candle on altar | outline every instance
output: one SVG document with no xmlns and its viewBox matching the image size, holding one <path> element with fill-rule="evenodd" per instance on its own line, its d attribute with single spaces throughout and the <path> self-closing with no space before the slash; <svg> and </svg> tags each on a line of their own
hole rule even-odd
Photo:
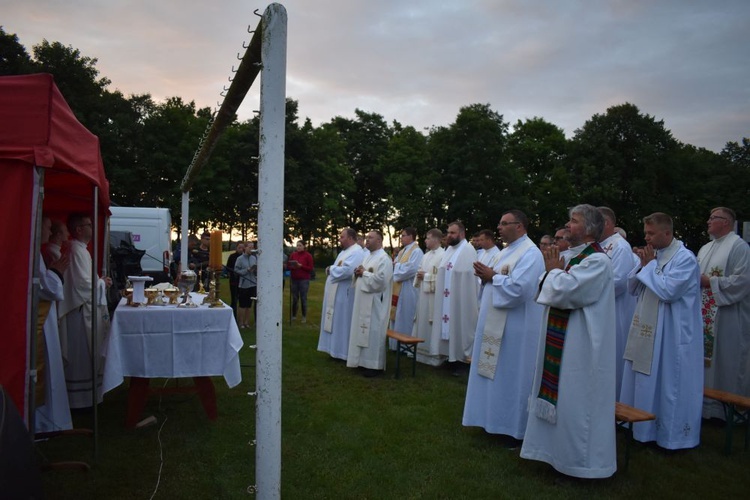
<svg viewBox="0 0 750 500">
<path fill-rule="evenodd" d="M 222 231 L 216 230 L 211 232 L 209 252 L 209 267 L 213 270 L 221 270 L 223 265 L 222 260 Z"/>
</svg>

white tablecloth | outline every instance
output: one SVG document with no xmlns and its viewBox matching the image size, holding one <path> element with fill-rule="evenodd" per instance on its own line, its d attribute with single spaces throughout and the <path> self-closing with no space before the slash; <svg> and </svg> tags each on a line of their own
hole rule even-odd
<svg viewBox="0 0 750 500">
<path fill-rule="evenodd" d="M 231 307 L 210 308 L 206 305 L 191 309 L 178 307 L 174 305 L 133 307 L 127 306 L 123 298 L 113 315 L 109 337 L 106 347 L 106 358 L 104 366 L 103 389 L 106 392 L 120 385 L 126 376 L 150 378 L 169 378 L 203 376 L 223 376 L 230 388 L 239 384 L 241 380 L 239 352 L 243 344 Z M 204 296 L 193 293 L 193 300 L 199 305 Z"/>
</svg>

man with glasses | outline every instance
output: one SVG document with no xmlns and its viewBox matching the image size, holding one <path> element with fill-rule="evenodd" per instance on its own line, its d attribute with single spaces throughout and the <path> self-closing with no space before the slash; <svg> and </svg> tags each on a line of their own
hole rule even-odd
<svg viewBox="0 0 750 500">
<path fill-rule="evenodd" d="M 750 397 L 750 246 L 734 232 L 736 218 L 734 211 L 723 206 L 712 209 L 708 222 L 707 232 L 713 240 L 701 248 L 698 254 L 701 276 L 702 305 L 704 334 L 705 386 Z M 726 418 L 721 403 L 706 399 L 703 408 L 703 418 Z"/>
<path fill-rule="evenodd" d="M 483 283 L 484 290 L 482 294 L 462 423 L 466 426 L 479 426 L 489 433 L 510 436 L 508 446 L 516 446 L 524 436 L 527 422 L 527 409 L 536 361 L 536 352 L 541 326 L 543 307 L 535 302 L 540 277 L 545 270 L 542 254 L 527 235 L 528 219 L 520 210 L 511 210 L 502 215 L 498 228 L 501 239 L 507 245 L 499 254 L 492 266 L 477 261 L 474 265 L 475 273 Z"/>
<path fill-rule="evenodd" d="M 541 237 L 539 241 L 539 245 L 538 245 L 540 250 L 543 251 L 547 249 L 554 244 L 554 238 L 548 234 L 546 234 Z"/>
<path fill-rule="evenodd" d="M 109 328 L 109 322 L 105 289 L 112 284 L 109 277 L 92 282 L 92 259 L 87 247 L 93 236 L 93 225 L 91 217 L 87 214 L 75 213 L 68 217 L 68 229 L 71 236 L 70 251 L 70 264 L 64 275 L 64 298 L 59 304 L 59 319 L 61 344 L 65 362 L 65 374 L 70 408 L 75 409 L 92 407 L 92 390 L 94 377 L 92 370 L 92 336 L 97 335 L 97 345 L 101 346 L 105 335 Z M 92 333 L 92 316 L 94 307 L 98 307 L 97 331 Z M 97 302 L 92 304 L 92 290 L 97 287 Z M 101 387 L 101 372 L 96 375 L 98 389 Z M 101 391 L 97 390 L 97 403 L 101 401 Z M 98 363 L 100 369 L 104 363 Z"/>
</svg>

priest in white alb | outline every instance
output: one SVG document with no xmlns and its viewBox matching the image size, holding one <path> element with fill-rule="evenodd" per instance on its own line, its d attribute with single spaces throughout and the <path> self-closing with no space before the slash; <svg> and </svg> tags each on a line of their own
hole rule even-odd
<svg viewBox="0 0 750 500">
<path fill-rule="evenodd" d="M 655 441 L 660 447 L 673 450 L 696 447 L 700 442 L 703 384 L 703 341 L 700 308 L 700 271 L 695 255 L 673 236 L 672 219 L 666 214 L 657 212 L 643 219 L 646 247 L 638 250 L 642 267 L 629 275 L 629 291 L 638 298 L 625 349 L 625 362 L 620 401 L 655 415 L 657 420 L 639 423 L 633 427 L 633 437 L 640 442 Z"/>
<path fill-rule="evenodd" d="M 331 266 L 326 269 L 327 276 L 324 293 L 319 340 L 317 350 L 328 353 L 332 357 L 337 359 L 346 360 L 348 352 L 354 292 L 350 289 L 355 269 L 360 265 L 364 258 L 364 252 L 357 242 L 357 232 L 351 228 L 344 228 L 339 235 L 339 242 L 342 249 Z"/>
<path fill-rule="evenodd" d="M 540 276 L 545 272 L 544 260 L 539 249 L 527 235 L 528 219 L 520 210 L 511 210 L 502 215 L 498 228 L 501 240 L 507 245 L 498 255 L 492 267 L 477 261 L 474 265 L 476 275 L 482 280 L 483 289 L 463 416 L 463 426 L 481 426 L 487 433 L 507 435 L 519 441 L 524 437 L 528 415 L 527 407 L 533 379 L 544 308 L 535 301 Z"/>
<path fill-rule="evenodd" d="M 366 235 L 365 244 L 369 252 L 362 264 L 354 270 L 354 300 L 347 363 L 347 367 L 359 367 L 364 369 L 363 376 L 370 377 L 375 376 L 385 369 L 386 353 L 385 342 L 390 310 L 393 267 L 391 257 L 382 249 L 383 235 L 378 231 L 373 230 Z"/>
<path fill-rule="evenodd" d="M 734 232 L 736 217 L 734 211 L 725 207 L 719 207 L 712 210 L 708 222 L 708 234 L 712 237 L 712 241 L 703 246 L 697 254 L 701 272 L 702 305 L 704 336 L 705 377 L 704 386 L 750 397 L 750 246 Z M 703 418 L 726 418 L 721 403 L 714 400 L 704 399 Z"/>
<path fill-rule="evenodd" d="M 96 403 L 102 402 L 101 388 L 103 367 L 103 360 L 99 352 L 109 328 L 109 318 L 106 299 L 106 287 L 111 286 L 111 278 L 97 279 L 92 282 L 92 258 L 87 248 L 93 237 L 93 220 L 88 214 L 74 213 L 68 217 L 68 229 L 72 238 L 70 242 L 70 264 L 64 275 L 64 298 L 58 304 L 60 339 L 64 362 L 66 383 L 70 408 L 77 409 L 93 407 L 94 401 L 94 379 L 96 386 Z M 97 330 L 92 332 L 94 309 L 97 315 Z M 92 368 L 92 358 L 96 358 L 97 373 L 95 378 Z M 96 301 L 92 301 L 92 289 L 96 289 Z M 98 353 L 91 354 L 95 344 Z"/>
<path fill-rule="evenodd" d="M 429 355 L 447 358 L 449 363 L 459 363 L 454 366 L 454 374 L 458 375 L 464 371 L 471 355 L 478 314 L 477 287 L 473 264 L 477 261 L 476 250 L 465 238 L 465 228 L 462 222 L 456 221 L 448 225 L 446 249 L 438 269 L 436 288 L 437 299 L 434 306 Z"/>
<path fill-rule="evenodd" d="M 596 208 L 590 205 L 578 205 L 570 210 L 568 226 L 571 247 L 583 249 L 565 265 L 560 259 L 558 248 L 554 246 L 544 252 L 546 274 L 542 275 L 537 302 L 545 306 L 542 335 L 538 348 L 534 381 L 532 385 L 527 426 L 520 457 L 547 462 L 561 473 L 580 478 L 604 478 L 613 475 L 616 470 L 615 401 L 615 305 L 613 275 L 610 260 L 598 244 L 604 225 L 603 218 Z"/>
<path fill-rule="evenodd" d="M 417 346 L 417 361 L 434 366 L 440 365 L 442 361 L 439 356 L 430 355 L 431 336 L 436 295 L 436 288 L 437 270 L 445 250 L 440 246 L 444 234 L 438 228 L 432 228 L 426 233 L 425 242 L 426 252 L 421 261 L 420 266 L 414 279 L 414 286 L 418 293 L 418 299 L 412 335 L 425 340 Z"/>
<path fill-rule="evenodd" d="M 401 248 L 394 260 L 392 292 L 391 323 L 391 329 L 401 334 L 411 335 L 413 329 L 418 295 L 418 291 L 414 286 L 414 279 L 418 270 L 424 254 L 416 241 L 417 231 L 414 227 L 406 227 L 401 231 L 400 238 Z M 396 350 L 395 341 L 391 341 L 391 350 Z"/>
<path fill-rule="evenodd" d="M 488 229 L 483 229 L 477 233 L 477 243 L 482 252 L 477 251 L 477 261 L 482 264 L 491 268 L 493 268 L 497 260 L 500 250 L 497 246 L 493 232 Z M 483 285 L 481 278 L 477 278 L 478 292 L 478 303 L 481 304 L 482 298 Z"/>
<path fill-rule="evenodd" d="M 66 387 L 58 326 L 57 302 L 63 299 L 63 276 L 69 265 L 69 254 L 60 252 L 55 256 L 48 252 L 39 262 L 39 289 L 38 321 L 43 324 L 42 331 L 44 338 L 44 349 L 37 350 L 37 367 L 41 357 L 44 361 L 43 368 L 37 381 L 37 392 L 44 392 L 43 400 L 36 399 L 35 428 L 36 433 L 68 430 L 73 428 Z M 41 241 L 43 245 L 49 241 L 53 223 L 48 217 L 44 217 L 42 222 Z"/>
<path fill-rule="evenodd" d="M 608 207 L 601 206 L 597 207 L 604 218 L 604 229 L 600 243 L 603 250 L 611 259 L 613 270 L 615 291 L 617 348 L 616 353 L 617 370 L 616 375 L 616 395 L 620 393 L 624 363 L 624 355 L 625 345 L 635 309 L 636 299 L 628 290 L 628 275 L 640 266 L 640 259 L 634 254 L 630 245 L 620 234 L 615 231 L 616 223 L 615 212 Z"/>
</svg>

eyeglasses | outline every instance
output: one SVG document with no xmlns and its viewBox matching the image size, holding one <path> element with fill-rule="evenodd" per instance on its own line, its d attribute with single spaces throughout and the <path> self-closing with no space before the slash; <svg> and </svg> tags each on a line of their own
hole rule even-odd
<svg viewBox="0 0 750 500">
<path fill-rule="evenodd" d="M 562 236 L 555 236 L 554 239 L 557 240 L 563 240 L 566 239 Z"/>
<path fill-rule="evenodd" d="M 513 224 L 519 224 L 521 223 L 517 221 L 511 222 L 506 221 L 502 221 L 498 224 L 503 227 Z"/>
<path fill-rule="evenodd" d="M 709 221 L 713 221 L 717 219 L 726 220 L 728 220 L 728 218 L 721 216 L 715 216 L 713 215 L 708 218 Z"/>
</svg>

